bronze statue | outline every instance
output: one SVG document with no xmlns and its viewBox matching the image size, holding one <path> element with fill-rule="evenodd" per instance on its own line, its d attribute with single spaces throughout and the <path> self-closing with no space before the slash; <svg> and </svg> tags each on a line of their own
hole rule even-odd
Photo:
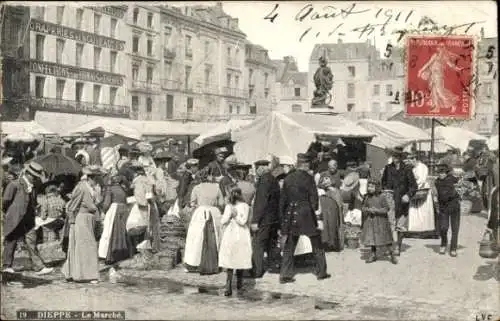
<svg viewBox="0 0 500 321">
<path fill-rule="evenodd" d="M 330 92 L 333 86 L 333 75 L 330 68 L 327 66 L 328 62 L 324 56 L 319 58 L 319 63 L 320 65 L 316 71 L 313 78 L 316 89 L 314 92 L 314 97 L 311 104 L 316 106 L 323 105 L 323 106 L 327 105 L 331 102 L 332 96 Z"/>
</svg>

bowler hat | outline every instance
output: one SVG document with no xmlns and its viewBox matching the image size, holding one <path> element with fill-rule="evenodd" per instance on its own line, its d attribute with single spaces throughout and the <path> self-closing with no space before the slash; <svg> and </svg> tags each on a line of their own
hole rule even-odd
<svg viewBox="0 0 500 321">
<path fill-rule="evenodd" d="M 396 147 L 392 150 L 392 154 L 393 156 L 397 156 L 401 157 L 403 153 L 403 148 L 401 147 Z"/>
<path fill-rule="evenodd" d="M 451 171 L 452 169 L 450 165 L 448 163 L 444 162 L 437 165 L 437 172 L 440 173 L 447 173 Z"/>
</svg>

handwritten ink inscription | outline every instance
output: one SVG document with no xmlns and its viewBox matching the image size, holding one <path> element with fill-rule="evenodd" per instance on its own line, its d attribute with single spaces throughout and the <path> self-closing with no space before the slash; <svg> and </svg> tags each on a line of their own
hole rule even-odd
<svg viewBox="0 0 500 321">
<path fill-rule="evenodd" d="M 466 36 L 450 36 L 446 37 L 420 36 L 412 36 L 407 38 L 407 62 L 405 109 L 408 116 L 434 117 L 443 117 L 463 119 L 470 119 L 472 98 L 476 81 L 473 72 L 473 58 L 474 38 Z"/>
</svg>

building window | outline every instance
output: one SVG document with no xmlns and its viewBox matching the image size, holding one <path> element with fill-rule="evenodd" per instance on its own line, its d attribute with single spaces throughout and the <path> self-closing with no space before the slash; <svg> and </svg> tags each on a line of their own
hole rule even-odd
<svg viewBox="0 0 500 321">
<path fill-rule="evenodd" d="M 187 100 L 187 112 L 188 114 L 193 113 L 193 99 L 192 97 L 188 97 Z"/>
<path fill-rule="evenodd" d="M 292 107 L 292 112 L 302 112 L 302 106 L 298 104 L 293 104 Z"/>
<path fill-rule="evenodd" d="M 132 67 L 132 78 L 135 82 L 136 81 L 138 80 L 138 76 L 139 70 L 138 66 L 134 65 Z"/>
<path fill-rule="evenodd" d="M 253 69 L 249 69 L 249 84 L 254 84 L 252 83 L 253 75 Z"/>
<path fill-rule="evenodd" d="M 139 97 L 137 96 L 132 96 L 132 102 L 131 106 L 133 111 L 137 111 L 139 107 Z"/>
<path fill-rule="evenodd" d="M 301 95 L 301 88 L 294 88 L 294 93 L 295 97 L 300 97 Z"/>
<path fill-rule="evenodd" d="M 385 112 L 388 113 L 392 112 L 392 105 L 390 101 L 389 101 L 385 103 Z"/>
<path fill-rule="evenodd" d="M 227 63 L 230 64 L 231 62 L 231 47 L 228 47 L 227 50 Z"/>
<path fill-rule="evenodd" d="M 206 67 L 205 70 L 205 87 L 209 87 L 210 86 L 211 70 L 209 67 Z"/>
<path fill-rule="evenodd" d="M 94 15 L 94 33 L 96 34 L 100 34 L 100 25 L 101 15 L 95 14 Z"/>
<path fill-rule="evenodd" d="M 95 104 L 99 104 L 100 100 L 101 86 L 99 85 L 94 85 L 93 90 L 93 103 Z"/>
<path fill-rule="evenodd" d="M 355 84 L 349 83 L 348 86 L 347 94 L 348 98 L 355 98 Z"/>
<path fill-rule="evenodd" d="M 204 47 L 205 57 L 208 57 L 210 48 L 210 43 L 209 41 L 205 41 Z"/>
<path fill-rule="evenodd" d="M 253 88 L 249 88 L 249 98 L 253 98 L 254 89 Z"/>
<path fill-rule="evenodd" d="M 164 67 L 164 73 L 166 77 L 166 79 L 171 79 L 172 66 L 171 62 L 165 62 Z"/>
<path fill-rule="evenodd" d="M 348 71 L 351 77 L 355 77 L 356 76 L 356 72 L 355 72 L 356 70 L 354 66 L 348 66 Z"/>
<path fill-rule="evenodd" d="M 231 74 L 227 74 L 226 81 L 226 86 L 229 88 L 231 88 L 232 76 Z"/>
<path fill-rule="evenodd" d="M 65 40 L 61 39 L 57 39 L 56 42 L 56 63 L 61 64 L 63 63 L 63 59 L 62 58 L 64 50 Z"/>
<path fill-rule="evenodd" d="M 116 33 L 117 19 L 112 18 L 111 20 L 110 27 L 110 36 L 111 38 L 115 38 Z"/>
<path fill-rule="evenodd" d="M 100 62 L 101 54 L 102 49 L 98 47 L 94 47 L 94 69 L 98 70 L 100 66 Z"/>
<path fill-rule="evenodd" d="M 354 110 L 355 108 L 355 104 L 351 103 L 347 104 L 347 111 L 350 112 Z"/>
<path fill-rule="evenodd" d="M 118 88 L 116 87 L 110 87 L 109 100 L 109 105 L 115 105 L 115 101 L 117 93 Z"/>
<path fill-rule="evenodd" d="M 254 104 L 254 106 L 250 106 L 249 110 L 250 114 L 256 114 L 257 112 L 257 108 Z"/>
<path fill-rule="evenodd" d="M 393 88 L 392 84 L 387 84 L 386 87 L 386 96 L 393 96 Z"/>
<path fill-rule="evenodd" d="M 190 77 L 191 69 L 193 69 L 189 66 L 186 66 L 185 69 L 185 89 L 190 89 Z"/>
<path fill-rule="evenodd" d="M 136 24 L 138 23 L 139 9 L 140 8 L 134 8 L 133 13 L 133 23 Z"/>
<path fill-rule="evenodd" d="M 64 13 L 64 6 L 57 6 L 57 16 L 56 18 L 57 24 L 61 25 L 63 21 Z"/>
<path fill-rule="evenodd" d="M 151 29 L 152 29 L 153 19 L 153 15 L 152 13 L 148 13 L 147 20 L 147 27 Z"/>
<path fill-rule="evenodd" d="M 236 75 L 235 78 L 235 88 L 239 88 L 239 76 Z"/>
<path fill-rule="evenodd" d="M 168 27 L 165 27 L 164 38 L 165 36 L 165 46 L 169 46 L 170 45 L 170 41 L 172 33 L 172 28 Z"/>
<path fill-rule="evenodd" d="M 236 108 L 236 114 L 240 114 L 241 110 L 241 106 L 239 105 L 237 105 Z"/>
<path fill-rule="evenodd" d="M 492 98 L 492 83 L 490 82 L 486 82 L 483 84 L 484 96 L 487 98 Z"/>
<path fill-rule="evenodd" d="M 229 107 L 229 114 L 233 114 L 233 105 L 230 104 Z"/>
<path fill-rule="evenodd" d="M 43 6 L 37 6 L 35 9 L 35 18 L 42 20 L 45 20 L 45 7 Z"/>
<path fill-rule="evenodd" d="M 380 94 L 380 85 L 377 84 L 373 86 L 373 96 L 379 96 Z"/>
<path fill-rule="evenodd" d="M 57 79 L 56 84 L 56 99 L 58 100 L 62 100 L 63 98 L 65 86 L 65 80 L 59 79 Z"/>
<path fill-rule="evenodd" d="M 375 113 L 380 113 L 380 103 L 378 102 L 373 102 L 372 105 L 372 112 Z"/>
<path fill-rule="evenodd" d="M 237 66 L 239 66 L 239 56 L 240 50 L 237 48 L 235 52 L 234 63 Z"/>
<path fill-rule="evenodd" d="M 148 97 L 146 101 L 146 111 L 147 113 L 151 113 L 152 111 L 152 98 Z"/>
<path fill-rule="evenodd" d="M 114 73 L 115 71 L 116 62 L 117 58 L 117 52 L 115 51 L 110 51 L 110 72 Z"/>
<path fill-rule="evenodd" d="M 76 42 L 75 60 L 75 65 L 78 67 L 80 67 L 82 62 L 82 57 L 84 45 L 85 44 L 77 43 Z"/>
<path fill-rule="evenodd" d="M 82 100 L 83 93 L 84 83 L 80 82 L 76 82 L 75 91 L 75 101 L 79 102 L 83 101 Z"/>
<path fill-rule="evenodd" d="M 36 35 L 36 59 L 39 60 L 44 60 L 44 46 L 45 36 L 41 35 Z"/>
<path fill-rule="evenodd" d="M 76 9 L 76 28 L 78 29 L 82 29 L 82 23 L 84 10 L 80 8 Z"/>
<path fill-rule="evenodd" d="M 138 53 L 139 41 L 139 37 L 137 36 L 133 36 L 132 50 L 134 53 Z"/>
<path fill-rule="evenodd" d="M 264 80 L 265 88 L 268 88 L 268 77 L 269 77 L 268 73 L 265 73 L 264 76 Z"/>
<path fill-rule="evenodd" d="M 153 54 L 153 40 L 149 39 L 147 41 L 147 54 L 148 56 L 152 56 Z"/>
<path fill-rule="evenodd" d="M 146 72 L 147 70 L 147 76 L 146 74 L 147 78 L 146 76 L 147 80 L 147 83 L 152 83 L 153 77 L 153 67 L 147 67 Z"/>
<path fill-rule="evenodd" d="M 185 56 L 189 58 L 193 57 L 192 56 L 192 50 L 191 45 L 192 37 L 188 35 L 186 35 L 185 38 Z"/>
<path fill-rule="evenodd" d="M 36 77 L 35 80 L 35 96 L 38 98 L 40 98 L 44 96 L 44 91 L 45 77 Z"/>
</svg>

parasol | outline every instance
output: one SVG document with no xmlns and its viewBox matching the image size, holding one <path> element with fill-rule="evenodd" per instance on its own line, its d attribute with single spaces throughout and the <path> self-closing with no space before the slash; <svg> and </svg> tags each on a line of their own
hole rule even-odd
<svg viewBox="0 0 500 321">
<path fill-rule="evenodd" d="M 40 141 L 40 138 L 36 136 L 35 135 L 25 131 L 20 131 L 20 132 L 9 134 L 5 139 L 5 141 L 18 142 L 31 142 Z"/>
<path fill-rule="evenodd" d="M 50 176 L 69 175 L 77 176 L 81 170 L 81 166 L 77 161 L 73 159 L 58 153 L 50 153 L 36 158 L 32 161 L 39 163 Z"/>
</svg>

